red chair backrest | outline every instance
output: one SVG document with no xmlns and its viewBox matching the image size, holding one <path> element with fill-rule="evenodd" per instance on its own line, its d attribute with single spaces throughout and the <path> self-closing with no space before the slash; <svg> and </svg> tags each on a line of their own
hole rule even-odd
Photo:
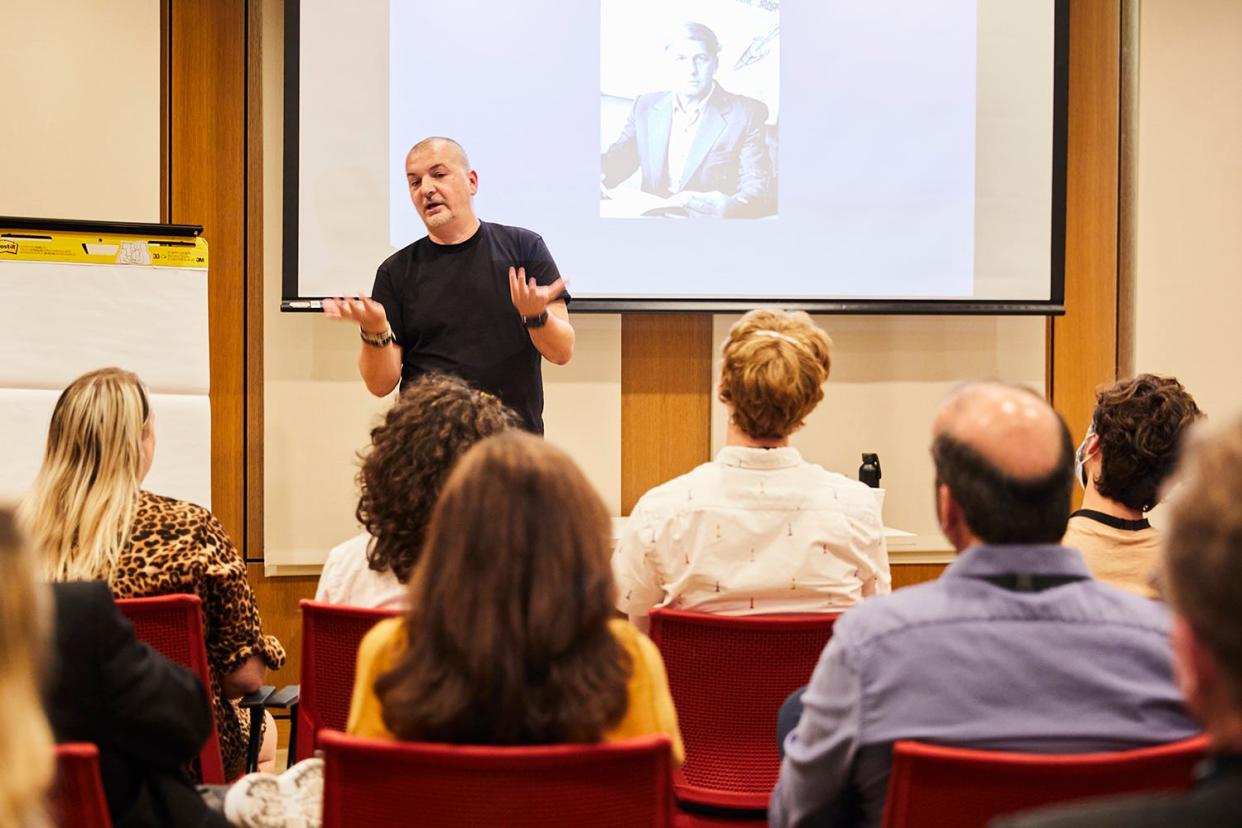
<svg viewBox="0 0 1242 828">
<path fill-rule="evenodd" d="M 52 815 L 60 828 L 111 828 L 112 824 L 100 774 L 98 750 L 95 745 L 87 743 L 67 743 L 56 746 L 56 778 L 52 793 Z"/>
<path fill-rule="evenodd" d="M 885 828 L 914 828 L 986 826 L 991 819 L 1023 810 L 1077 799 L 1153 791 L 1188 789 L 1192 782 L 1192 768 L 1203 758 L 1207 742 L 1203 736 L 1158 746 L 1118 752 L 1045 755 L 955 748 L 908 741 L 896 741 L 884 813 Z"/>
<path fill-rule="evenodd" d="M 209 704 L 213 704 L 211 676 L 206 650 L 200 599 L 196 595 L 172 594 L 157 597 L 118 599 L 116 605 L 133 625 L 136 637 L 170 660 L 191 670 L 200 679 L 207 691 Z M 207 784 L 222 784 L 226 782 L 220 748 L 213 715 L 213 732 L 199 755 L 203 781 Z"/>
<path fill-rule="evenodd" d="M 319 736 L 325 755 L 323 828 L 368 825 L 416 825 L 426 828 L 469 826 L 503 826 L 507 828 L 630 828 L 634 826 L 665 828 L 672 825 L 671 748 L 669 737 L 660 735 L 600 744 L 509 747 L 467 746 L 361 739 L 325 729 Z"/>
<path fill-rule="evenodd" d="M 664 660 L 685 749 L 685 762 L 674 778 L 676 794 L 682 800 L 728 808 L 764 809 L 779 773 L 780 760 L 776 742 L 776 724 L 779 708 L 791 692 L 807 684 L 830 635 L 838 614 L 806 615 L 768 615 L 736 617 L 658 609 L 652 611 L 650 633 Z"/>
<path fill-rule="evenodd" d="M 399 611 L 352 607 L 301 600 L 299 604 L 302 615 L 302 651 L 297 730 L 297 761 L 310 757 L 317 747 L 317 732 L 324 728 L 345 731 L 356 671 L 357 652 L 362 639 L 379 620 L 399 615 Z"/>
</svg>

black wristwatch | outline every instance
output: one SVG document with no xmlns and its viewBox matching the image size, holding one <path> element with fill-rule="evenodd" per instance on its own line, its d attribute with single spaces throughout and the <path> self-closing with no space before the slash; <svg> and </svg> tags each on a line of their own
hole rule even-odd
<svg viewBox="0 0 1242 828">
<path fill-rule="evenodd" d="M 523 324 L 529 329 L 535 329 L 543 327 L 547 323 L 549 312 L 545 309 L 538 317 L 523 317 Z"/>
</svg>

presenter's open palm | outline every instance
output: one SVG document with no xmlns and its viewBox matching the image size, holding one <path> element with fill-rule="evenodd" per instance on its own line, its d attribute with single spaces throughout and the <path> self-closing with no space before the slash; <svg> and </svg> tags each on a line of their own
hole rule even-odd
<svg viewBox="0 0 1242 828">
<path fill-rule="evenodd" d="M 548 286 L 541 286 L 533 279 L 527 280 L 524 268 L 509 267 L 509 280 L 512 304 L 523 317 L 539 317 L 547 308 L 548 304 L 559 299 L 565 288 L 564 280 L 559 278 Z"/>
<path fill-rule="evenodd" d="M 324 317 L 355 322 L 367 333 L 382 334 L 389 328 L 385 310 L 382 304 L 368 297 L 337 297 L 322 299 Z"/>
</svg>

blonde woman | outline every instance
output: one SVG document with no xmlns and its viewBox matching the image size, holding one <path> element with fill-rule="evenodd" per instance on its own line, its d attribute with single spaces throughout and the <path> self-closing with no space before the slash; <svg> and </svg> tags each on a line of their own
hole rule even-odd
<svg viewBox="0 0 1242 828">
<path fill-rule="evenodd" d="M 201 507 L 141 490 L 141 483 L 151 466 L 155 445 L 154 423 L 147 392 L 136 374 L 116 368 L 104 368 L 77 378 L 61 395 L 52 414 L 44 462 L 22 510 L 33 546 L 43 554 L 46 574 L 53 581 L 106 580 L 117 597 L 126 598 L 181 593 L 197 594 L 202 600 L 217 727 L 227 776 L 232 779 L 244 771 L 249 722 L 233 701 L 261 686 L 265 668 L 280 668 L 286 655 L 275 637 L 264 635 L 242 558 L 213 515 Z M 274 755 L 274 740 L 269 739 L 265 751 Z"/>
<path fill-rule="evenodd" d="M 832 612 L 846 609 L 866 596 L 891 591 L 891 581 L 880 513 L 874 493 L 862 484 L 804 460 L 789 440 L 820 402 L 831 365 L 829 337 L 803 312 L 756 310 L 748 313 L 731 328 L 724 345 L 718 396 L 730 414 L 725 445 L 715 459 L 646 493 L 633 509 L 612 560 L 618 587 L 618 607 L 641 629 L 646 629 L 651 608 L 660 607 L 734 615 L 788 612 Z"/>
<path fill-rule="evenodd" d="M 4 700 L 0 707 L 0 826 L 7 828 L 31 828 L 48 825 L 43 804 L 53 777 L 53 752 L 51 731 L 42 709 L 39 682 L 41 658 L 50 624 L 50 600 L 37 575 L 36 563 L 18 537 L 12 512 L 0 508 L 0 699 Z"/>
</svg>

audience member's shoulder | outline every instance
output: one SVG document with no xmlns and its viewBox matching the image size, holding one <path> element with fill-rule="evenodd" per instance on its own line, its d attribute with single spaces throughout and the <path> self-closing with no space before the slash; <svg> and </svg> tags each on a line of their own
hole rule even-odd
<svg viewBox="0 0 1242 828">
<path fill-rule="evenodd" d="M 817 470 L 825 485 L 831 487 L 838 496 L 865 503 L 879 505 L 876 496 L 876 490 L 857 480 L 840 473 L 825 469 L 817 464 L 808 464 Z"/>
<path fill-rule="evenodd" d="M 214 525 L 218 523 L 209 510 L 192 502 L 180 500 L 143 490 L 139 500 L 138 514 L 142 519 L 163 525 L 180 528 L 192 527 L 206 523 Z"/>
<path fill-rule="evenodd" d="M 609 628 L 614 637 L 632 658 L 644 665 L 661 659 L 658 648 L 648 636 L 639 630 L 630 622 L 624 619 L 614 618 L 609 621 Z"/>
<path fill-rule="evenodd" d="M 1189 814 L 1183 810 L 1180 796 L 1156 795 L 1103 800 L 1083 804 L 1055 806 L 993 821 L 990 828 L 1142 828 L 1146 826 L 1176 826 L 1208 823 L 1188 821 Z M 1237 820 L 1226 824 L 1240 824 Z M 1216 825 L 1223 823 L 1211 822 Z"/>
<path fill-rule="evenodd" d="M 1104 582 L 1093 579 L 1087 587 L 1095 612 L 1105 620 L 1111 620 L 1118 623 L 1149 627 L 1162 633 L 1168 628 L 1171 616 L 1168 607 L 1161 601 L 1145 597 Z"/>
<path fill-rule="evenodd" d="M 348 539 L 333 547 L 329 552 L 322 571 L 326 572 L 337 569 L 352 569 L 361 561 L 365 561 L 371 538 L 369 532 L 362 532 Z"/>
<path fill-rule="evenodd" d="M 871 596 L 846 611 L 834 625 L 833 638 L 848 646 L 865 646 L 869 640 L 920 626 L 952 612 L 954 603 L 937 580 L 901 588 L 890 594 Z"/>
<path fill-rule="evenodd" d="M 721 471 L 719 465 L 713 462 L 706 462 L 691 470 L 654 487 L 641 496 L 639 503 L 648 508 L 666 504 L 678 504 L 687 503 L 693 506 L 693 492 L 696 487 L 719 485 Z"/>
<path fill-rule="evenodd" d="M 113 604 L 114 599 L 107 582 L 100 580 L 94 581 L 82 581 L 56 582 L 51 584 L 52 594 L 59 612 L 85 611 L 91 608 Z"/>
<path fill-rule="evenodd" d="M 406 619 L 404 615 L 398 615 L 378 621 L 364 637 L 359 648 L 359 661 L 365 656 L 372 658 L 396 647 L 404 645 L 406 634 Z"/>
</svg>

